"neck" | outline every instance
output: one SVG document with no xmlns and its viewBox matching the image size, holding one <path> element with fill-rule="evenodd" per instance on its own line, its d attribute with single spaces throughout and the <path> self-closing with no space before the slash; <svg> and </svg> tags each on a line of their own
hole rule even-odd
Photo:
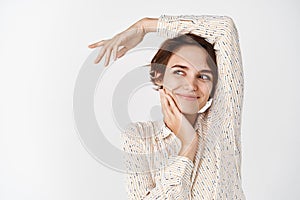
<svg viewBox="0 0 300 200">
<path fill-rule="evenodd" d="M 184 114 L 184 115 L 186 118 L 194 128 L 195 124 L 197 118 L 199 114 L 197 113 L 195 114 Z"/>
</svg>

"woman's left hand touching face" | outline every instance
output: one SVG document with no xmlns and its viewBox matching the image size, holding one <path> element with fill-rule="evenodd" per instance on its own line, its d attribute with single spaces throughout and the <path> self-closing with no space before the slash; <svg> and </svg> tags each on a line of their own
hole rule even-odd
<svg viewBox="0 0 300 200">
<path fill-rule="evenodd" d="M 194 129 L 193 127 L 179 109 L 175 101 L 170 93 L 167 89 L 161 89 L 159 90 L 160 94 L 160 98 L 164 117 L 164 121 L 165 123 L 172 132 L 181 140 L 182 144 L 182 148 L 186 148 L 190 145 L 197 134 Z"/>
</svg>

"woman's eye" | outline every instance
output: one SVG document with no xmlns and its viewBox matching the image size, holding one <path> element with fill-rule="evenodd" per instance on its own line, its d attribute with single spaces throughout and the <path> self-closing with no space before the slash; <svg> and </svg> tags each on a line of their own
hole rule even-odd
<svg viewBox="0 0 300 200">
<path fill-rule="evenodd" d="M 183 75 L 184 73 L 184 72 L 180 70 L 176 70 L 175 69 L 174 74 Z"/>
<path fill-rule="evenodd" d="M 203 74 L 198 76 L 200 77 L 198 78 L 200 78 L 204 80 L 211 80 L 210 76 Z M 186 73 L 183 71 L 179 70 L 175 70 L 173 73 L 177 75 L 183 75 Z"/>
<path fill-rule="evenodd" d="M 211 78 L 207 75 L 200 75 L 199 78 L 206 80 L 211 80 Z"/>
</svg>

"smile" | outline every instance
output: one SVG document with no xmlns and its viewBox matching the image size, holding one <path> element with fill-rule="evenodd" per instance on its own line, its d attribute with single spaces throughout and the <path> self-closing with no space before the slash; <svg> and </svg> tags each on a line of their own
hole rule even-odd
<svg viewBox="0 0 300 200">
<path fill-rule="evenodd" d="M 180 94 L 175 94 L 178 96 L 183 99 L 190 101 L 195 101 L 200 97 L 186 95 Z"/>
</svg>

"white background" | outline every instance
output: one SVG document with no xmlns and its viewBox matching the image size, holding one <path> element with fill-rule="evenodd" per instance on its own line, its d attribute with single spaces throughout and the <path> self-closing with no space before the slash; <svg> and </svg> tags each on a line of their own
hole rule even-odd
<svg viewBox="0 0 300 200">
<path fill-rule="evenodd" d="M 125 189 L 122 175 L 101 165 L 84 149 L 75 130 L 75 125 L 73 121 L 72 104 L 73 92 L 75 81 L 82 64 L 91 52 L 87 45 L 98 40 L 108 38 L 123 30 L 142 17 L 158 17 L 162 14 L 178 15 L 183 14 L 199 15 L 204 14 L 227 15 L 233 17 L 239 32 L 245 78 L 245 95 L 243 111 L 242 136 L 242 168 L 243 188 L 247 199 L 262 200 L 300 199 L 299 188 L 300 188 L 299 173 L 300 132 L 298 128 L 300 110 L 299 106 L 300 98 L 298 86 L 300 82 L 299 58 L 300 6 L 296 0 L 274 1 L 249 0 L 245 1 L 199 1 L 174 1 L 106 1 L 94 0 L 84 1 L 72 0 L 32 1 L 0 0 L 0 151 L 0 200 L 40 200 L 125 199 Z"/>
</svg>

